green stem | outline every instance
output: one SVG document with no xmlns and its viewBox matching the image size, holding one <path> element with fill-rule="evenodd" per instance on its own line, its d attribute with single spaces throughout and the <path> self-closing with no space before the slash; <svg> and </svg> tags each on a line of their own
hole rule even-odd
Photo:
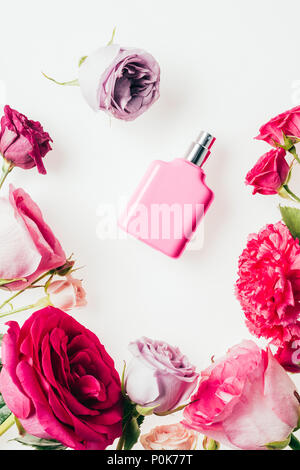
<svg viewBox="0 0 300 470">
<path fill-rule="evenodd" d="M 51 77 L 47 76 L 46 74 L 42 72 L 43 76 L 49 80 L 54 82 L 55 83 L 59 85 L 66 86 L 79 86 L 79 82 L 78 79 L 75 79 L 70 81 L 60 82 Z"/>
<path fill-rule="evenodd" d="M 300 442 L 294 434 L 291 434 L 291 439 L 289 445 L 289 447 L 293 450 L 300 450 Z"/>
<path fill-rule="evenodd" d="M 0 436 L 4 434 L 9 428 L 15 424 L 15 418 L 13 414 L 11 414 L 0 426 Z"/>
<path fill-rule="evenodd" d="M 114 27 L 110 41 L 107 43 L 107 47 L 108 46 L 112 44 L 113 44 L 115 33 L 116 31 L 116 27 Z"/>
<path fill-rule="evenodd" d="M 123 450 L 124 442 L 125 441 L 124 434 L 120 437 L 120 438 L 117 445 L 116 450 Z"/>
<path fill-rule="evenodd" d="M 9 303 L 18 296 L 24 292 L 24 291 L 40 281 L 42 279 L 48 275 L 50 274 L 49 271 L 45 273 L 38 278 L 28 286 L 25 288 L 17 292 L 17 293 L 10 297 L 6 300 L 0 305 L 0 309 L 1 311 L 3 307 Z"/>
<path fill-rule="evenodd" d="M 0 318 L 2 318 L 13 314 L 16 313 L 24 311 L 35 308 L 36 306 L 36 304 L 30 304 L 32 305 L 27 305 L 27 306 L 12 310 L 6 313 L 2 314 L 0 314 Z"/>
<path fill-rule="evenodd" d="M 12 170 L 14 166 L 11 162 L 8 162 L 5 158 L 4 161 L 2 168 L 2 173 L 0 179 L 0 189 L 1 189 L 3 185 L 5 180 L 8 175 Z"/>
<path fill-rule="evenodd" d="M 283 187 L 286 191 L 296 202 L 300 202 L 300 198 L 297 196 L 292 192 L 287 184 L 284 184 Z"/>
</svg>

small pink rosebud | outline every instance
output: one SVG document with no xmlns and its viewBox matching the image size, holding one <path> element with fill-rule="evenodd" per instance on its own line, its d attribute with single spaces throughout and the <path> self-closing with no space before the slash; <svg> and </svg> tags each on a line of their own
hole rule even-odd
<svg viewBox="0 0 300 470">
<path fill-rule="evenodd" d="M 48 286 L 47 291 L 50 297 L 51 303 L 57 308 L 59 308 L 65 311 L 77 307 L 82 307 L 86 305 L 86 293 L 84 289 L 80 280 L 74 278 L 69 274 L 64 280 L 60 280 L 54 281 Z"/>
</svg>

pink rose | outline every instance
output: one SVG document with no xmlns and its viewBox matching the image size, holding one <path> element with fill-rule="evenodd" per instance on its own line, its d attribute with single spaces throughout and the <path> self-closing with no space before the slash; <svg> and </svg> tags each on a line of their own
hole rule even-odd
<svg viewBox="0 0 300 470">
<path fill-rule="evenodd" d="M 99 49 L 94 53 L 88 56 L 81 65 L 79 69 L 79 82 L 83 96 L 94 111 L 104 110 L 116 118 L 129 121 L 135 119 L 149 108 L 159 97 L 160 69 L 158 64 L 152 55 L 140 49 L 133 49 L 123 48 L 118 45 L 113 44 Z"/>
<path fill-rule="evenodd" d="M 21 328 L 16 322 L 8 322 L 9 327 L 8 332 L 4 337 L 2 345 L 2 358 L 3 366 L 0 376 L 0 389 L 6 404 L 12 412 L 19 420 L 28 433 L 41 438 L 57 440 L 66 446 L 79 450 L 103 450 L 122 434 L 122 409 L 120 380 L 112 359 L 94 334 L 61 310 L 51 307 L 47 307 L 31 315 Z"/>
<path fill-rule="evenodd" d="M 4 158 L 15 166 L 25 169 L 29 169 L 36 166 L 40 174 L 41 173 L 45 175 L 46 171 L 42 160 L 51 148 L 49 143 L 52 140 L 48 133 L 43 130 L 43 128 L 39 122 L 30 120 L 22 114 L 6 105 L 4 109 L 4 115 L 1 120 L 0 143 L 0 151 Z"/>
<path fill-rule="evenodd" d="M 299 241 L 294 239 L 288 229 L 281 221 L 274 225 L 268 225 L 255 234 L 250 235 L 246 246 L 239 259 L 238 279 L 236 285 L 236 295 L 242 307 L 247 319 L 246 323 L 251 332 L 259 337 L 264 336 L 281 343 L 291 340 L 295 336 L 300 338 L 300 324 L 299 320 L 300 308 L 300 250 Z"/>
<path fill-rule="evenodd" d="M 41 211 L 26 192 L 22 189 L 15 189 L 11 184 L 9 192 L 9 199 L 4 198 L 0 198 L 0 216 L 1 220 L 0 229 L 0 279 L 23 279 L 6 285 L 10 290 L 18 290 L 26 287 L 44 273 L 50 270 L 63 265 L 66 261 L 66 256 L 60 244 L 43 218 Z"/>
<path fill-rule="evenodd" d="M 251 341 L 244 341 L 239 345 L 235 346 L 228 351 L 226 356 L 215 362 L 201 374 L 201 380 L 197 391 L 191 398 L 193 402 L 185 408 L 183 424 L 189 428 L 204 434 L 217 441 L 235 449 L 252 450 L 260 450 L 267 449 L 268 444 L 278 442 L 288 445 L 289 436 L 297 425 L 299 417 L 299 404 L 294 394 L 296 388 L 288 375 L 274 358 L 270 350 L 266 351 L 261 350 Z"/>
<path fill-rule="evenodd" d="M 297 107 L 278 115 L 260 128 L 260 134 L 256 138 L 256 139 L 265 141 L 274 147 L 276 143 L 284 146 L 284 140 L 283 135 L 290 137 L 300 138 L 300 106 Z"/>
<path fill-rule="evenodd" d="M 286 181 L 289 171 L 289 166 L 285 159 L 286 151 L 280 147 L 276 149 L 273 149 L 261 157 L 253 168 L 247 173 L 245 184 L 254 186 L 253 194 L 258 193 L 267 195 L 276 194 L 282 185 Z"/>
<path fill-rule="evenodd" d="M 47 289 L 47 292 L 50 296 L 51 303 L 56 307 L 67 311 L 73 308 L 78 307 L 82 307 L 86 305 L 86 295 L 85 291 L 82 286 L 82 282 L 80 280 L 73 278 L 70 274 L 64 279 L 51 282 Z"/>
<path fill-rule="evenodd" d="M 140 437 L 140 441 L 143 446 L 145 450 L 150 450 L 154 451 L 163 450 L 189 450 L 194 449 L 197 441 L 197 434 L 193 431 L 184 427 L 180 422 L 175 424 L 158 426 L 152 429 L 149 433 L 145 434 Z"/>
<path fill-rule="evenodd" d="M 198 380 L 198 375 L 186 356 L 183 355 L 179 349 L 168 344 L 162 341 L 156 341 L 143 337 L 136 341 L 129 344 L 129 350 L 134 356 L 126 370 L 125 383 L 126 391 L 129 397 L 133 402 L 145 407 L 152 407 L 157 406 L 154 412 L 163 412 L 172 410 L 189 397 L 195 388 Z"/>
<path fill-rule="evenodd" d="M 293 373 L 300 373 L 300 339 L 293 338 L 291 341 L 280 344 L 275 355 L 275 357 L 282 366 L 286 370 Z"/>
</svg>

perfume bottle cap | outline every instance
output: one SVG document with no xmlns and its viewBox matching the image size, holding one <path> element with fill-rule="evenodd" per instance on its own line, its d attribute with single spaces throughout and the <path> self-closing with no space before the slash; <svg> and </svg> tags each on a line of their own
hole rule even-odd
<svg viewBox="0 0 300 470">
<path fill-rule="evenodd" d="M 198 136 L 196 140 L 192 143 L 187 152 L 185 156 L 187 160 L 200 167 L 204 164 L 210 154 L 210 149 L 215 141 L 215 139 L 212 135 L 205 131 L 201 131 Z"/>
</svg>

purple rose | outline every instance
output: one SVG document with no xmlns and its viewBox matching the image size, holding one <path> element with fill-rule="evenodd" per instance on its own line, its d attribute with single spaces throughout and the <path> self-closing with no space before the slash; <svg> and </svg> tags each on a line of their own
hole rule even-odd
<svg viewBox="0 0 300 470">
<path fill-rule="evenodd" d="M 132 401 L 144 407 L 153 407 L 158 405 L 154 412 L 163 412 L 172 410 L 185 400 L 187 400 L 195 388 L 197 383 L 198 375 L 195 371 L 195 367 L 190 364 L 186 356 L 183 355 L 178 348 L 172 346 L 162 341 L 156 341 L 143 337 L 135 342 L 130 343 L 129 348 L 134 357 L 127 368 L 125 378 L 125 385 L 127 394 Z"/>
<path fill-rule="evenodd" d="M 52 140 L 48 133 L 43 130 L 43 128 L 39 122 L 30 120 L 24 115 L 6 105 L 4 109 L 4 115 L 1 119 L 0 144 L 0 151 L 4 158 L 15 166 L 25 169 L 29 169 L 36 166 L 40 174 L 45 174 L 46 172 L 42 159 L 51 149 L 49 142 Z"/>
<path fill-rule="evenodd" d="M 79 68 L 79 81 L 82 93 L 89 105 L 96 111 L 100 109 L 105 111 L 119 119 L 126 120 L 133 120 L 147 110 L 159 97 L 160 69 L 158 64 L 152 55 L 140 49 L 127 49 L 114 44 L 101 48 L 86 58 Z"/>
</svg>

